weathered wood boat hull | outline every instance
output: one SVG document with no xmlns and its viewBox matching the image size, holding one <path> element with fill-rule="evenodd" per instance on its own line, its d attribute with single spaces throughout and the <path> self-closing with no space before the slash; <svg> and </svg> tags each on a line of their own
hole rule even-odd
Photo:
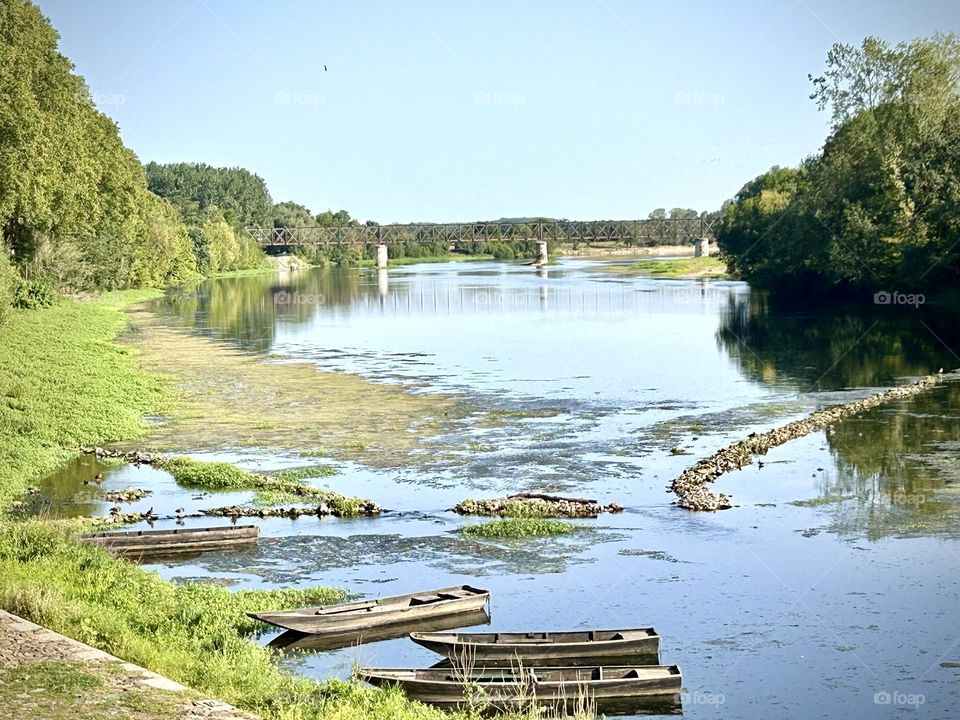
<svg viewBox="0 0 960 720">
<path fill-rule="evenodd" d="M 82 537 L 83 542 L 100 545 L 110 553 L 129 557 L 162 556 L 191 554 L 249 546 L 257 542 L 259 535 L 259 527 L 255 525 L 230 526 L 198 528 L 179 528 L 172 530 L 153 530 L 93 533 Z"/>
<path fill-rule="evenodd" d="M 286 631 L 274 638 L 268 645 L 273 648 L 286 651 L 326 651 L 404 637 L 415 631 L 429 632 L 464 627 L 477 626 L 489 624 L 491 616 L 483 609 L 455 615 L 417 620 L 413 622 L 370 628 L 359 631 L 340 633 L 309 634 L 291 630 Z"/>
<path fill-rule="evenodd" d="M 646 660 L 643 664 L 659 664 L 660 637 L 653 628 L 635 628 L 630 629 L 560 632 L 498 633 L 447 633 L 413 632 L 410 636 L 414 642 L 450 659 L 454 663 L 469 666 L 473 664 L 508 663 L 521 661 L 525 664 L 554 665 L 626 665 L 636 663 L 638 658 Z"/>
<path fill-rule="evenodd" d="M 399 685 L 410 699 L 443 706 L 457 706 L 469 703 L 485 703 L 497 708 L 509 709 L 534 704 L 566 704 L 589 703 L 598 706 L 652 699 L 671 704 L 679 694 L 682 686 L 681 670 L 676 666 L 589 666 L 585 667 L 505 669 L 501 668 L 476 670 L 438 669 L 418 670 L 361 668 L 358 673 L 363 680 L 375 686 Z"/>
<path fill-rule="evenodd" d="M 250 617 L 275 626 L 304 633 L 345 633 L 362 631 L 370 628 L 410 623 L 422 620 L 467 614 L 486 608 L 489 602 L 490 595 L 488 591 L 465 585 L 366 601 L 361 601 L 328 606 L 286 611 L 249 613 Z"/>
</svg>

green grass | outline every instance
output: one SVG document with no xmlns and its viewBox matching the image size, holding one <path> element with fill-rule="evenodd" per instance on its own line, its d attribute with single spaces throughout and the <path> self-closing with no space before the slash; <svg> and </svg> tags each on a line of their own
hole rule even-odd
<svg viewBox="0 0 960 720">
<path fill-rule="evenodd" d="M 161 378 L 139 372 L 131 351 L 112 342 L 125 325 L 125 316 L 116 310 L 126 304 L 158 295 L 157 291 L 130 291 L 105 294 L 95 301 L 81 302 L 64 299 L 51 308 L 13 311 L 0 331 L 3 339 L 0 343 L 0 513 L 4 513 L 18 495 L 76 455 L 82 446 L 141 436 L 147 430 L 141 416 L 162 408 L 171 398 Z"/>
<path fill-rule="evenodd" d="M 717 277 L 727 275 L 726 263 L 716 257 L 692 257 L 667 260 L 645 260 L 631 264 L 626 270 L 631 273 L 651 275 L 659 277 L 667 277 L 680 278 L 689 276 L 704 277 Z"/>
<path fill-rule="evenodd" d="M 543 518 L 527 517 L 512 517 L 504 519 L 486 522 L 462 527 L 459 531 L 464 536 L 489 539 L 494 538 L 520 538 L 562 535 L 574 532 L 578 526 L 570 522 Z"/>
<path fill-rule="evenodd" d="M 251 489 L 256 487 L 256 475 L 228 463 L 199 461 L 185 457 L 176 457 L 163 460 L 158 466 L 172 475 L 178 484 L 186 487 L 200 489 Z"/>
<path fill-rule="evenodd" d="M 332 491 L 305 484 L 299 481 L 305 478 L 330 476 L 336 474 L 336 469 L 325 465 L 281 471 L 273 475 L 263 475 L 249 472 L 228 463 L 201 461 L 186 457 L 164 458 L 156 465 L 170 473 L 179 484 L 190 488 L 214 490 L 255 490 L 254 504 L 258 506 L 273 506 L 284 503 L 325 502 L 339 517 L 357 517 L 366 501 L 362 498 L 348 497 Z"/>
<path fill-rule="evenodd" d="M 480 254 L 476 255 L 458 254 L 448 254 L 444 255 L 419 257 L 410 257 L 392 258 L 388 261 L 390 266 L 401 266 L 424 263 L 464 262 L 483 261 L 493 260 L 494 256 Z"/>
<path fill-rule="evenodd" d="M 396 267 L 416 264 L 429 263 L 461 262 L 484 261 L 494 260 L 494 256 L 481 254 L 473 255 L 454 253 L 449 254 L 418 257 L 407 256 L 398 258 L 389 257 L 388 262 L 389 267 Z M 364 259 L 352 263 L 352 267 L 358 267 L 371 268 L 376 266 L 376 261 L 372 259 Z"/>
<path fill-rule="evenodd" d="M 120 678 L 121 670 L 111 665 L 94 665 L 75 662 L 45 661 L 27 663 L 0 669 L 0 705 L 7 717 L 34 717 L 46 720 L 99 720 L 112 717 L 122 717 L 128 720 L 164 720 L 182 715 L 181 711 L 193 698 L 192 694 L 151 689 L 147 687 L 124 685 Z"/>
</svg>

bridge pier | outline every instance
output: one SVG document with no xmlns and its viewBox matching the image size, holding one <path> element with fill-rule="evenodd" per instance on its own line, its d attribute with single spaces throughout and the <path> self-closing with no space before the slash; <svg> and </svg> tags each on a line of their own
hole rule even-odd
<svg viewBox="0 0 960 720">
<path fill-rule="evenodd" d="M 711 250 L 709 237 L 700 237 L 695 240 L 694 249 L 694 257 L 709 257 Z"/>
<path fill-rule="evenodd" d="M 538 266 L 544 266 L 548 264 L 548 245 L 546 241 L 538 241 L 538 246 L 536 264 Z"/>
<path fill-rule="evenodd" d="M 386 244 L 380 244 L 377 246 L 376 265 L 377 269 L 386 269 L 388 264 L 388 249 Z"/>
</svg>

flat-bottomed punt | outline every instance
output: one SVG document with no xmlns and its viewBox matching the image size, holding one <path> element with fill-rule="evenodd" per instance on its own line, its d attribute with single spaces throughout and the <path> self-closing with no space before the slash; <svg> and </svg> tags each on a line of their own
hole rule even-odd
<svg viewBox="0 0 960 720">
<path fill-rule="evenodd" d="M 499 708 L 513 708 L 531 703 L 576 703 L 581 699 L 600 705 L 606 700 L 613 701 L 677 695 L 681 690 L 682 678 L 679 666 L 585 666 L 557 668 L 486 668 L 479 670 L 460 670 L 449 668 L 419 669 L 383 669 L 361 668 L 358 673 L 363 680 L 378 687 L 393 684 L 399 685 L 410 699 L 441 705 L 460 705 L 466 703 L 465 692 L 469 693 L 470 700 L 488 703 Z"/>
<path fill-rule="evenodd" d="M 259 534 L 259 527 L 253 525 L 194 528 L 179 528 L 171 530 L 150 530 L 94 533 L 83 536 L 82 540 L 88 543 L 100 545 L 112 554 L 137 557 L 159 555 L 197 554 L 215 550 L 222 550 L 251 545 L 257 542 Z"/>
<path fill-rule="evenodd" d="M 558 632 L 464 633 L 412 632 L 409 637 L 415 642 L 455 662 L 468 666 L 474 663 L 480 665 L 489 661 L 530 661 L 525 664 L 588 664 L 596 665 L 610 658 L 623 659 L 643 657 L 652 660 L 651 664 L 658 664 L 660 637 L 652 627 L 629 629 Z M 577 660 L 593 660 L 586 663 L 578 663 Z"/>
<path fill-rule="evenodd" d="M 485 608 L 489 602 L 489 591 L 463 585 L 410 594 L 324 606 L 303 608 L 295 610 L 249 613 L 250 617 L 275 626 L 304 633 L 353 632 L 375 627 L 414 622 L 418 620 L 471 613 Z"/>
<path fill-rule="evenodd" d="M 269 647 L 286 651 L 324 651 L 378 642 L 407 636 L 413 631 L 426 631 L 433 632 L 458 628 L 486 625 L 490 623 L 490 616 L 482 609 L 461 614 L 416 620 L 412 622 L 373 627 L 358 631 L 315 634 L 304 633 L 290 630 L 283 632 L 269 643 Z"/>
</svg>

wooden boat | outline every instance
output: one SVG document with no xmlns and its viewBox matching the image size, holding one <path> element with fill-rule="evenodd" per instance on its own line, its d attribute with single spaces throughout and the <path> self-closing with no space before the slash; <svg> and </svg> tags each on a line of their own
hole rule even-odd
<svg viewBox="0 0 960 720">
<path fill-rule="evenodd" d="M 464 614 L 485 608 L 489 602 L 490 595 L 488 591 L 465 585 L 383 598 L 292 610 L 255 613 L 248 613 L 251 618 L 286 629 L 309 633 L 349 632 L 431 618 Z"/>
<path fill-rule="evenodd" d="M 609 658 L 631 662 L 630 658 L 644 657 L 653 660 L 652 664 L 658 664 L 660 637 L 652 627 L 631 629 L 554 632 L 499 633 L 459 633 L 411 632 L 410 637 L 414 642 L 448 658 L 455 663 L 484 665 L 492 661 L 522 661 L 526 664 L 596 664 Z M 578 663 L 577 660 L 587 660 L 587 663 Z"/>
<path fill-rule="evenodd" d="M 605 701 L 620 701 L 661 696 L 676 696 L 681 692 L 682 678 L 679 666 L 596 666 L 549 668 L 485 668 L 478 670 L 436 669 L 382 669 L 360 668 L 359 675 L 363 680 L 377 687 L 392 684 L 399 685 L 410 699 L 441 705 L 460 705 L 466 703 L 465 691 L 471 702 L 488 703 L 497 708 L 514 708 L 535 702 L 539 704 L 588 702 L 600 705 Z"/>
<path fill-rule="evenodd" d="M 203 552 L 228 549 L 255 544 L 259 535 L 259 527 L 255 525 L 245 525 L 237 526 L 227 526 L 196 528 L 179 528 L 171 530 L 152 530 L 94 533 L 83 536 L 82 540 L 88 543 L 100 545 L 113 554 L 131 556 L 197 554 Z"/>
<path fill-rule="evenodd" d="M 481 609 L 461 614 L 416 620 L 412 622 L 370 628 L 358 631 L 311 634 L 288 630 L 277 636 L 269 643 L 269 647 L 286 651 L 325 651 L 394 639 L 407 636 L 413 631 L 436 631 L 489 624 L 490 618 L 485 610 Z"/>
</svg>

